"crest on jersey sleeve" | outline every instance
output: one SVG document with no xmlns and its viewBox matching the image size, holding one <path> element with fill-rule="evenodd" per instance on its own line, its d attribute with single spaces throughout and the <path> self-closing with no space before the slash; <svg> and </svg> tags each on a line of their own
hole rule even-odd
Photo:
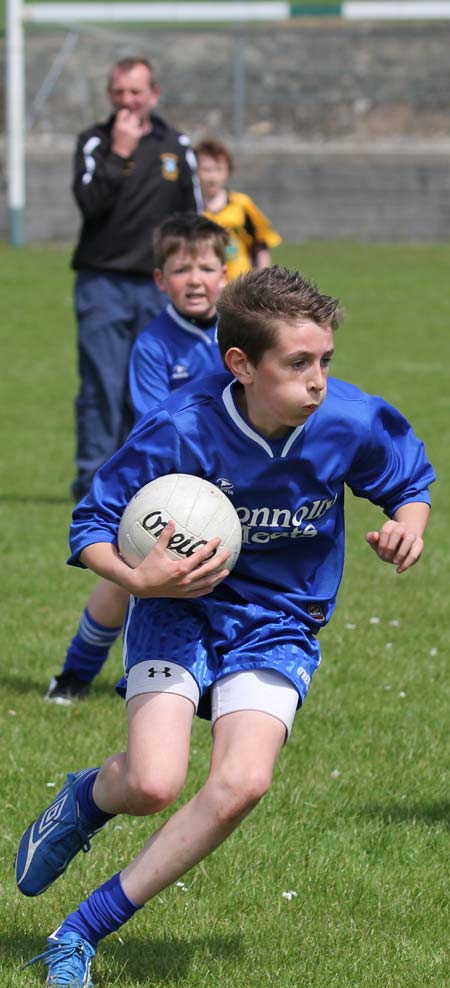
<svg viewBox="0 0 450 988">
<path fill-rule="evenodd" d="M 232 481 L 223 477 L 219 477 L 215 482 L 216 486 L 220 488 L 225 495 L 230 496 L 234 493 L 234 487 Z"/>
<path fill-rule="evenodd" d="M 161 155 L 162 177 L 168 181 L 177 181 L 179 177 L 179 159 L 177 155 L 172 153 L 163 153 Z"/>
<path fill-rule="evenodd" d="M 307 609 L 309 614 L 316 622 L 321 623 L 325 621 L 325 617 L 324 613 L 322 609 L 318 604 L 314 603 L 310 603 Z"/>
<path fill-rule="evenodd" d="M 189 378 L 189 372 L 187 367 L 182 363 L 177 362 L 174 366 L 171 376 L 171 381 L 187 381 Z"/>
</svg>

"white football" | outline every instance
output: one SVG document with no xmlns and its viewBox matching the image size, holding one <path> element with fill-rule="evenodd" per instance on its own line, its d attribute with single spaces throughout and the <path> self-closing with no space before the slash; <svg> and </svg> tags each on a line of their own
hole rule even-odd
<svg viewBox="0 0 450 988">
<path fill-rule="evenodd" d="M 231 501 L 218 487 L 206 480 L 187 474 L 170 474 L 156 479 L 141 488 L 128 503 L 120 522 L 118 533 L 119 552 L 130 567 L 136 567 L 150 551 L 169 520 L 175 521 L 176 529 L 169 543 L 168 549 L 172 557 L 186 559 L 212 538 L 220 537 L 220 544 L 217 551 L 226 547 L 231 553 L 225 564 L 227 569 L 232 569 L 238 558 L 241 547 L 242 532 L 239 518 Z"/>
</svg>

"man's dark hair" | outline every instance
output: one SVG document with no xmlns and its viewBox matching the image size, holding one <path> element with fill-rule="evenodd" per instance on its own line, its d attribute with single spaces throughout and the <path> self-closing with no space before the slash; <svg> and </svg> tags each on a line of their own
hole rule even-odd
<svg viewBox="0 0 450 988">
<path fill-rule="evenodd" d="M 203 244 L 209 244 L 220 261 L 222 265 L 225 264 L 226 250 L 229 238 L 227 231 L 222 227 L 200 214 L 186 212 L 172 214 L 155 231 L 153 240 L 155 267 L 162 269 L 167 259 L 181 247 L 185 247 L 195 254 Z"/>
<path fill-rule="evenodd" d="M 307 282 L 299 272 L 292 272 L 279 265 L 255 270 L 234 279 L 225 286 L 218 303 L 218 341 L 222 359 L 232 346 L 243 350 L 253 365 L 257 366 L 265 351 L 273 347 L 284 322 L 295 319 L 312 321 L 322 327 L 330 326 L 336 330 L 342 317 L 339 302 L 336 298 L 320 293 L 316 286 Z"/>
<path fill-rule="evenodd" d="M 154 70 L 152 65 L 145 57 L 135 56 L 129 56 L 121 59 L 114 64 L 108 78 L 108 89 L 111 89 L 114 70 L 118 70 L 121 72 L 128 72 L 137 66 L 142 65 L 149 70 L 149 80 L 150 88 L 153 88 L 156 84 L 156 80 L 154 76 Z"/>
</svg>

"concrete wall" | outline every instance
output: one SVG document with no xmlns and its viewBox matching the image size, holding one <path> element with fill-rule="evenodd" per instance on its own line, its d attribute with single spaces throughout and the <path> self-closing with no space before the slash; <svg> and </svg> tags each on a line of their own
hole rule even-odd
<svg viewBox="0 0 450 988">
<path fill-rule="evenodd" d="M 356 149 L 350 145 L 285 142 L 274 148 L 265 142 L 257 144 L 242 142 L 236 150 L 239 159 L 234 185 L 249 192 L 272 220 L 286 240 L 329 239 L 349 238 L 367 240 L 444 240 L 450 238 L 450 141 L 443 141 L 432 153 L 424 143 L 409 144 L 400 149 L 389 142 L 382 146 L 365 145 Z M 80 218 L 70 195 L 72 141 L 52 148 L 33 146 L 28 153 L 27 180 L 26 239 L 74 241 Z M 6 204 L 4 198 L 0 210 L 0 237 L 7 238 Z"/>
<path fill-rule="evenodd" d="M 114 59 L 132 53 L 145 53 L 155 65 L 163 90 L 160 111 L 173 123 L 187 130 L 194 140 L 207 134 L 225 139 L 236 155 L 235 187 L 247 191 L 261 205 L 288 241 L 312 238 L 411 239 L 447 239 L 450 233 L 449 104 L 450 80 L 450 24 L 345 24 L 341 21 L 295 22 L 282 26 L 230 31 L 120 31 L 103 28 L 80 32 L 42 31 L 27 37 L 27 104 L 33 120 L 28 140 L 26 237 L 30 239 L 74 240 L 79 220 L 70 196 L 71 162 L 75 132 L 108 112 L 104 81 Z M 47 100 L 39 106 L 40 87 L 67 39 L 70 44 L 61 75 Z M 0 236 L 7 236 L 6 204 L 3 196 L 0 208 Z M 4 156 L 4 143 L 0 145 L 0 163 Z"/>
</svg>

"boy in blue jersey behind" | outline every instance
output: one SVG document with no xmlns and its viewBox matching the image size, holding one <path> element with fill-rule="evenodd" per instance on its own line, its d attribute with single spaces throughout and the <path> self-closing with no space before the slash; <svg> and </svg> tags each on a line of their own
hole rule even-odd
<svg viewBox="0 0 450 988">
<path fill-rule="evenodd" d="M 327 380 L 339 315 L 338 302 L 304 281 L 299 274 L 275 267 L 246 274 L 226 285 L 219 306 L 219 347 L 231 375 L 209 377 L 173 396 L 136 426 L 124 447 L 96 474 L 90 493 L 75 510 L 71 533 L 72 565 L 88 566 L 134 596 L 125 636 L 128 751 L 115 754 L 101 767 L 74 772 L 49 808 L 26 830 L 19 844 L 16 869 L 18 886 L 25 895 L 38 895 L 62 873 L 77 852 L 88 849 L 91 836 L 117 814 L 152 815 L 172 804 L 181 791 L 187 771 L 192 721 L 196 711 L 211 717 L 213 742 L 210 772 L 203 788 L 156 830 L 133 861 L 90 894 L 54 931 L 41 958 L 48 967 L 48 982 L 54 986 L 90 986 L 90 966 L 99 942 L 226 839 L 268 790 L 278 755 L 289 735 L 297 708 L 303 703 L 320 657 L 317 633 L 333 613 L 344 560 L 344 486 L 380 506 L 388 519 L 365 537 L 377 556 L 403 573 L 420 559 L 429 511 L 428 485 L 435 479 L 423 447 L 402 415 L 387 403 L 337 379 Z M 219 552 L 216 538 L 185 561 L 174 561 L 166 551 L 175 526 L 168 522 L 155 547 L 136 569 L 128 568 L 117 551 L 117 528 L 126 503 L 145 482 L 171 472 L 191 473 L 221 484 L 236 507 L 243 527 L 243 548 L 233 571 L 227 572 L 227 550 Z"/>
<path fill-rule="evenodd" d="M 182 213 L 168 218 L 154 234 L 155 284 L 169 297 L 169 304 L 161 314 L 150 322 L 137 338 L 131 354 L 129 384 L 135 419 L 139 419 L 183 384 L 222 369 L 223 365 L 217 343 L 217 300 L 226 278 L 225 260 L 228 236 L 222 227 L 204 217 L 194 213 Z M 129 595 L 117 584 L 102 580 L 96 585 L 85 607 L 76 633 L 69 646 L 61 672 L 52 678 L 45 699 L 65 706 L 78 697 L 84 697 L 106 661 L 111 647 L 121 632 Z"/>
</svg>

